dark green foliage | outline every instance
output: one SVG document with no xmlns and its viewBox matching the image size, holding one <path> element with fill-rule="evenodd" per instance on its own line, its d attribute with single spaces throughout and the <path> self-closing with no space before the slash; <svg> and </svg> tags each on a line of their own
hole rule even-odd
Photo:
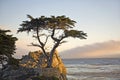
<svg viewBox="0 0 120 80">
<path fill-rule="evenodd" d="M 37 27 L 39 30 L 46 29 L 66 29 L 73 28 L 74 24 L 75 23 L 77 23 L 75 21 L 70 19 L 67 17 L 63 15 L 64 16 L 59 16 L 55 17 L 55 16 L 48 17 L 42 16 L 38 18 L 33 18 L 32 16 L 28 15 L 26 16 L 31 19 L 29 20 L 31 21 L 23 21 L 23 23 L 21 25 L 22 27 L 18 29 L 18 32 L 22 32 L 25 31 L 29 32 L 33 30 L 34 31 L 36 31 Z"/>
<path fill-rule="evenodd" d="M 4 62 L 7 62 L 9 65 L 8 61 L 9 62 L 11 63 L 11 59 L 13 61 L 15 60 L 16 61 L 12 56 L 15 52 L 15 48 L 16 50 L 15 46 L 15 42 L 17 39 L 18 38 L 11 36 L 13 35 L 9 35 L 6 33 L 11 31 L 9 30 L 1 30 L 0 28 L 0 64 L 4 65 Z M 19 62 L 12 62 L 14 63 L 18 63 Z"/>
<path fill-rule="evenodd" d="M 13 65 L 20 66 L 18 65 L 19 61 L 19 60 L 12 57 L 12 58 L 9 59 L 8 63 L 9 65 Z"/>
<path fill-rule="evenodd" d="M 82 31 L 74 30 L 65 30 L 64 32 L 66 37 L 71 37 L 75 38 L 86 39 L 87 34 Z"/>
</svg>

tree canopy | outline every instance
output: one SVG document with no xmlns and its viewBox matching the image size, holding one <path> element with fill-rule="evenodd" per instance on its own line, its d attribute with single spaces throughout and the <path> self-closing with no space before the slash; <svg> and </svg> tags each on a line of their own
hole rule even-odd
<svg viewBox="0 0 120 80">
<path fill-rule="evenodd" d="M 31 20 L 23 21 L 23 23 L 19 26 L 23 26 L 19 28 L 18 31 L 19 32 L 26 32 L 24 31 L 28 32 L 26 33 L 33 32 L 33 37 L 34 37 L 38 40 L 39 44 L 36 44 L 32 43 L 33 46 L 36 46 L 41 48 L 43 52 L 43 53 L 46 57 L 47 58 L 48 66 L 51 67 L 52 61 L 53 56 L 56 49 L 59 45 L 67 41 L 62 41 L 66 38 L 71 37 L 75 38 L 86 39 L 87 35 L 87 34 L 82 31 L 76 30 L 74 30 L 75 25 L 76 21 L 73 20 L 68 17 L 64 16 L 65 15 L 59 16 L 54 16 L 48 17 L 42 16 L 38 18 L 34 18 L 30 15 L 27 15 L 27 17 Z M 49 53 L 49 56 L 47 53 L 45 49 L 45 46 L 48 41 L 49 37 L 50 38 L 54 41 L 54 43 Z M 44 36 L 44 41 L 40 40 L 42 39 L 42 36 Z"/>
<path fill-rule="evenodd" d="M 4 63 L 5 62 L 6 62 L 10 64 L 13 63 L 10 61 L 14 59 L 15 60 L 12 56 L 15 52 L 16 46 L 15 45 L 15 41 L 17 41 L 17 38 L 12 36 L 13 35 L 9 35 L 6 33 L 11 31 L 9 30 L 4 30 L 0 29 L 0 62 L 2 65 L 3 67 Z"/>
</svg>

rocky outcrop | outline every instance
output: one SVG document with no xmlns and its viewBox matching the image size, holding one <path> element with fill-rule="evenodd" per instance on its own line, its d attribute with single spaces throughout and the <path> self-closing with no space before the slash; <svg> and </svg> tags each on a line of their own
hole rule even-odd
<svg viewBox="0 0 120 80">
<path fill-rule="evenodd" d="M 36 52 L 30 52 L 27 57 L 27 54 L 25 57 L 24 55 L 21 61 L 20 60 L 20 65 L 24 67 L 31 68 L 45 68 L 47 65 L 46 58 L 43 56 L 41 51 L 34 51 Z M 65 76 L 66 74 L 66 69 L 61 59 L 58 55 L 58 53 L 56 50 L 55 53 L 53 57 L 53 65 L 52 63 L 53 68 L 55 68 L 59 69 L 60 73 L 64 74 Z"/>
<path fill-rule="evenodd" d="M 46 68 L 47 65 L 46 60 L 44 56 L 41 51 L 37 51 L 33 52 L 29 52 L 29 54 L 22 57 L 22 58 L 19 65 L 21 65 L 17 68 L 13 67 L 14 66 L 7 65 L 7 68 L 3 70 L 2 69 L 2 73 L 1 77 L 5 80 L 29 80 L 27 79 L 32 80 L 32 77 L 41 76 L 51 77 L 52 76 L 56 77 L 60 80 L 66 80 L 66 69 L 61 59 L 58 55 L 58 52 L 56 51 L 53 57 L 53 65 L 52 63 L 53 68 Z"/>
</svg>

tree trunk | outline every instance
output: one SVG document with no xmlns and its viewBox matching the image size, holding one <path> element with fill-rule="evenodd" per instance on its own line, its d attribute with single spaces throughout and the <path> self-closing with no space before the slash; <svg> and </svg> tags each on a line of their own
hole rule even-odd
<svg viewBox="0 0 120 80">
<path fill-rule="evenodd" d="M 52 67 L 53 57 L 54 54 L 56 49 L 59 45 L 60 41 L 58 41 L 54 46 L 50 53 L 48 66 L 49 67 L 51 68 Z"/>
<path fill-rule="evenodd" d="M 37 38 L 39 43 L 41 47 L 40 47 L 42 50 L 43 54 L 47 60 L 47 67 L 48 65 L 50 61 L 49 62 L 49 57 L 46 52 L 44 48 L 44 45 L 41 41 L 39 37 L 39 31 L 38 26 L 36 30 L 37 34 Z"/>
<path fill-rule="evenodd" d="M 51 68 L 52 67 L 53 57 L 55 50 L 54 48 L 50 53 L 49 62 L 48 63 L 48 67 Z"/>
</svg>

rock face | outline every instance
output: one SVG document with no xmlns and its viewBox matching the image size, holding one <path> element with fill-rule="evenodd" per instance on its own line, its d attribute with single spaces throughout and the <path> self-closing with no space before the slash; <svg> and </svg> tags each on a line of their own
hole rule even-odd
<svg viewBox="0 0 120 80">
<path fill-rule="evenodd" d="M 66 69 L 61 59 L 58 55 L 58 53 L 56 50 L 54 55 L 53 58 L 53 65 L 52 63 L 53 68 L 46 68 L 47 65 L 46 60 L 44 56 L 41 51 L 36 51 L 34 52 L 29 52 L 29 54 L 22 57 L 22 58 L 19 65 L 20 65 L 20 67 L 16 69 L 12 69 L 14 68 L 12 66 L 8 66 L 5 70 L 3 70 L 2 74 L 2 78 L 6 79 L 7 80 L 25 80 L 29 79 L 32 80 L 31 77 L 40 76 L 45 76 L 47 77 L 54 76 L 58 78 L 60 79 L 58 80 L 66 80 Z"/>
<path fill-rule="evenodd" d="M 47 65 L 45 57 L 43 56 L 41 51 L 37 51 L 33 52 L 29 52 L 28 56 L 26 55 L 25 57 L 24 55 L 20 63 L 21 66 L 29 68 L 45 68 Z M 55 53 L 53 57 L 53 65 L 52 63 L 53 68 L 55 68 L 59 69 L 60 73 L 67 75 L 66 74 L 66 69 L 61 59 L 58 55 L 58 53 L 56 50 Z"/>
</svg>

